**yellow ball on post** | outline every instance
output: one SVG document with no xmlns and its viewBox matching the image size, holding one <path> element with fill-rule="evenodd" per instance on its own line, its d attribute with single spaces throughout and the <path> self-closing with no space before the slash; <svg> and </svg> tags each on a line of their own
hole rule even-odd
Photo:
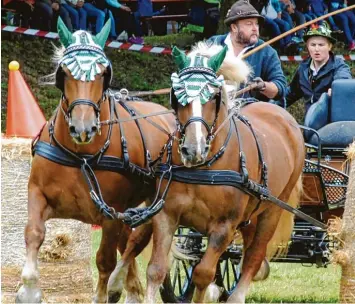
<svg viewBox="0 0 355 304">
<path fill-rule="evenodd" d="M 15 61 L 11 61 L 9 64 L 9 70 L 14 71 L 19 70 L 20 64 L 19 66 L 19 62 Z"/>
</svg>

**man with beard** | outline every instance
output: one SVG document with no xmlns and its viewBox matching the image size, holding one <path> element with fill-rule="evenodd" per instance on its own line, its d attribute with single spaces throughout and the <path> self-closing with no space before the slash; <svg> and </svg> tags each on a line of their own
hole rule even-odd
<svg viewBox="0 0 355 304">
<path fill-rule="evenodd" d="M 263 22 L 264 18 L 257 11 L 247 0 L 238 0 L 231 8 L 228 12 L 224 22 L 230 29 L 228 34 L 211 37 L 207 42 L 229 47 L 227 52 L 232 52 L 234 56 L 240 56 L 265 42 L 259 39 L 259 23 Z M 266 46 L 261 50 L 251 55 L 245 59 L 253 71 L 251 81 L 258 83 L 257 89 L 249 93 L 244 94 L 243 97 L 253 97 L 259 100 L 268 101 L 272 99 L 277 100 L 283 100 L 286 90 L 287 83 L 281 67 L 281 63 L 276 51 L 270 46 Z"/>
</svg>

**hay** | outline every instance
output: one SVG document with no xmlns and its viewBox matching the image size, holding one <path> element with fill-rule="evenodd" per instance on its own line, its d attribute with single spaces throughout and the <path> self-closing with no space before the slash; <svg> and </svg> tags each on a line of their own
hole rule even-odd
<svg viewBox="0 0 355 304">
<path fill-rule="evenodd" d="M 349 147 L 347 150 L 346 154 L 349 160 L 353 160 L 355 157 L 355 142 L 353 142 Z"/>
<path fill-rule="evenodd" d="M 20 159 L 25 160 L 29 160 L 31 157 L 31 144 L 32 140 L 31 139 L 19 138 L 1 138 L 1 154 L 2 160 L 16 160 Z"/>
<path fill-rule="evenodd" d="M 355 303 L 355 224 L 354 220 L 355 216 L 355 142 L 349 148 L 347 152 L 348 159 L 351 160 L 349 183 L 347 189 L 347 194 L 343 218 L 342 222 L 337 224 L 333 230 L 338 233 L 338 237 L 343 241 L 340 244 L 340 249 L 332 253 L 332 260 L 340 264 L 342 270 L 342 274 L 340 286 L 340 303 Z"/>
<path fill-rule="evenodd" d="M 67 302 L 82 303 L 91 302 L 93 287 L 91 267 L 91 226 L 74 220 L 62 220 L 54 219 L 46 222 L 46 237 L 39 253 L 39 268 L 40 278 L 39 285 L 43 292 L 44 297 L 43 301 L 49 303 Z M 16 139 L 2 139 L 2 167 L 1 171 L 2 177 L 1 184 L 2 188 L 1 197 L 2 210 L 1 219 L 1 237 L 2 241 L 1 252 L 2 303 L 13 303 L 16 293 L 21 285 L 21 273 L 25 260 L 25 253 L 24 231 L 27 220 L 27 185 L 30 171 L 31 147 L 31 140 L 15 138 Z"/>
</svg>

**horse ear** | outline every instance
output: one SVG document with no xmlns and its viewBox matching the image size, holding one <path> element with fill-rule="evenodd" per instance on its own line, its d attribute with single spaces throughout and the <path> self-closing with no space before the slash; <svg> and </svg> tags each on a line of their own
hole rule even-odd
<svg viewBox="0 0 355 304">
<path fill-rule="evenodd" d="M 228 48 L 227 46 L 223 46 L 225 47 L 218 53 L 210 58 L 209 58 L 208 62 L 208 66 L 214 70 L 216 72 L 218 71 L 224 60 L 228 50 Z"/>
<path fill-rule="evenodd" d="M 190 64 L 190 58 L 188 57 L 187 56 L 184 51 L 182 51 L 178 48 L 175 45 L 172 51 L 172 54 L 174 62 L 178 65 L 179 70 L 181 70 Z"/>
<path fill-rule="evenodd" d="M 102 29 L 93 39 L 96 44 L 100 45 L 103 50 L 105 46 L 105 45 L 111 29 L 111 21 L 112 20 L 108 19 L 105 25 Z"/>
<path fill-rule="evenodd" d="M 59 38 L 64 47 L 67 48 L 73 41 L 72 33 L 71 33 L 62 20 L 61 17 L 58 17 L 57 28 L 57 33 L 58 31 Z"/>
</svg>

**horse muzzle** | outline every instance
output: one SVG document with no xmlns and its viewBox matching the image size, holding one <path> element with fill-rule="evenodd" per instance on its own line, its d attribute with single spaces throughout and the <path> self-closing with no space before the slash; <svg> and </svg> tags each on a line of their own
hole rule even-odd
<svg viewBox="0 0 355 304">
<path fill-rule="evenodd" d="M 69 125 L 69 132 L 72 138 L 76 144 L 87 144 L 91 143 L 96 134 L 100 134 L 101 132 L 99 124 L 95 123 L 90 124 L 92 125 L 85 126 L 81 124 L 75 124 L 71 122 Z"/>
<path fill-rule="evenodd" d="M 206 144 L 202 145 L 191 145 L 183 144 L 179 147 L 179 151 L 181 158 L 181 160 L 186 167 L 191 167 L 202 164 L 206 161 L 208 153 L 209 153 L 210 149 L 210 145 Z"/>
</svg>

